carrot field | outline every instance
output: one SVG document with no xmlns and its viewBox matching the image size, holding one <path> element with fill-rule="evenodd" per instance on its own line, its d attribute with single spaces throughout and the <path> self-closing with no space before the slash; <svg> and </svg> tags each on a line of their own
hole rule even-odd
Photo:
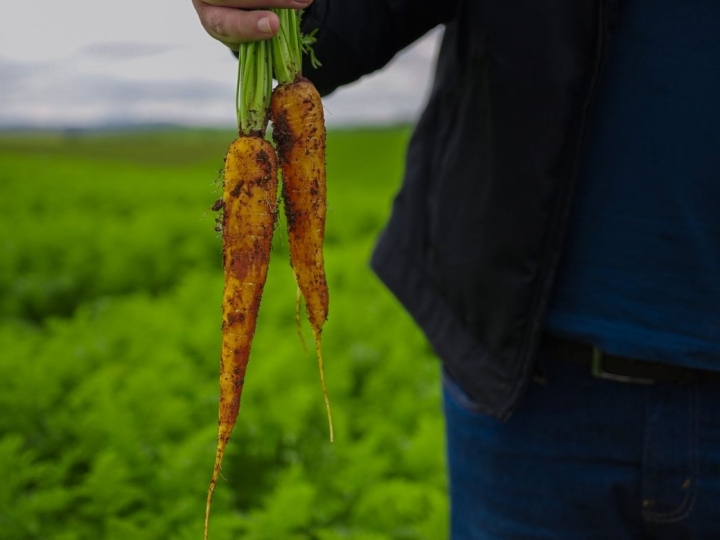
<svg viewBox="0 0 720 540">
<path fill-rule="evenodd" d="M 128 132 L 0 134 L 0 540 L 197 540 L 201 538 L 206 495 L 216 444 L 222 285 L 221 247 L 211 206 L 219 196 L 219 171 L 233 132 L 211 130 L 152 130 Z M 447 507 L 438 363 L 415 325 L 367 267 L 376 236 L 386 220 L 401 177 L 408 129 L 332 130 L 328 136 L 328 214 L 325 256 L 330 295 L 330 315 L 323 333 L 326 376 L 335 427 L 335 442 L 330 444 L 315 357 L 304 352 L 295 328 L 295 281 L 289 264 L 285 223 L 278 226 L 238 421 L 215 495 L 211 525 L 211 540 L 439 540 L 446 537 Z M 306 342 L 313 343 L 309 327 L 304 327 Z"/>
</svg>

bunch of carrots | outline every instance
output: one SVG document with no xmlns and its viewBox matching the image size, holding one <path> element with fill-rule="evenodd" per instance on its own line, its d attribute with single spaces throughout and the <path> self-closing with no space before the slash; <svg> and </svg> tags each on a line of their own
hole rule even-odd
<svg viewBox="0 0 720 540">
<path fill-rule="evenodd" d="M 301 73 L 303 48 L 313 39 L 301 36 L 298 13 L 292 9 L 277 9 L 281 29 L 273 40 L 240 44 L 236 101 L 240 136 L 230 144 L 225 160 L 223 195 L 214 208 L 223 212 L 219 220 L 221 226 L 224 276 L 219 418 L 219 430 L 214 468 L 207 497 L 204 536 L 207 540 L 211 502 L 220 472 L 222 459 L 239 411 L 240 400 L 262 295 L 268 271 L 273 235 L 277 217 L 278 164 L 281 171 L 283 204 L 287 218 L 291 265 L 298 285 L 297 310 L 299 324 L 300 300 L 304 300 L 316 348 L 331 440 L 333 433 L 329 402 L 325 385 L 321 347 L 322 328 L 328 314 L 328 293 L 322 251 L 324 237 L 326 205 L 325 162 L 325 130 L 322 104 L 317 90 Z M 265 136 L 269 119 L 273 124 L 274 146 Z M 272 91 L 273 71 L 279 85 Z"/>
</svg>

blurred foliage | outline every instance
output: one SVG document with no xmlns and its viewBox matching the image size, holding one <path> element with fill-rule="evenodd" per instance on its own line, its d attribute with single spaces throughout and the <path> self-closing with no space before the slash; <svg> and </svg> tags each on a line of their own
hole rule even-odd
<svg viewBox="0 0 720 540">
<path fill-rule="evenodd" d="M 222 277 L 219 240 L 210 206 L 218 196 L 218 172 L 232 133 L 213 131 L 160 132 L 0 135 L 0 539 L 107 540 L 201 539 L 206 492 L 212 467 L 216 437 Z M 436 540 L 446 537 L 447 508 L 437 363 L 419 331 L 366 267 L 375 238 L 386 219 L 401 173 L 407 129 L 331 132 L 328 144 L 329 207 L 326 258 L 331 297 L 331 314 L 324 333 L 326 374 L 336 428 L 336 442 L 330 445 L 315 358 L 303 353 L 294 325 L 294 281 L 287 259 L 287 235 L 279 224 L 239 419 L 226 458 L 211 517 L 211 539 L 286 540 Z"/>
</svg>

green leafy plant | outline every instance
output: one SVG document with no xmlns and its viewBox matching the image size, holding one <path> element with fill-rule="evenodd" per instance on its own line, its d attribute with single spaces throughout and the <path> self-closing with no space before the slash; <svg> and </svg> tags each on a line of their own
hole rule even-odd
<svg viewBox="0 0 720 540">
<path fill-rule="evenodd" d="M 16 540 L 47 538 L 55 540 L 197 540 L 202 533 L 204 503 L 217 426 L 217 361 L 220 341 L 219 310 L 222 287 L 220 244 L 209 208 L 217 197 L 214 184 L 219 158 L 233 134 L 189 131 L 85 136 L 0 137 L 0 420 L 0 537 Z M 419 331 L 366 267 L 374 240 L 386 219 L 401 172 L 407 129 L 330 132 L 328 140 L 329 204 L 325 262 L 334 300 L 325 335 L 326 377 L 332 390 L 336 443 L 328 444 L 325 412 L 317 390 L 317 367 L 297 341 L 294 318 L 295 280 L 289 265 L 272 263 L 248 375 L 253 381 L 243 395 L 243 410 L 223 468 L 223 485 L 214 498 L 213 539 L 436 540 L 446 535 L 447 509 L 437 363 Z M 277 227 L 273 257 L 287 261 L 287 241 L 282 224 Z M 169 163 L 179 154 L 185 161 L 181 167 Z"/>
</svg>

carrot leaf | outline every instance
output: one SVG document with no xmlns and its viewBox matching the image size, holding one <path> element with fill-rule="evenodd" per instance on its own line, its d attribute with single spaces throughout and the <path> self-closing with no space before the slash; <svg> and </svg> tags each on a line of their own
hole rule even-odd
<svg viewBox="0 0 720 540">
<path fill-rule="evenodd" d="M 318 31 L 317 27 L 308 34 L 301 34 L 301 42 L 302 52 L 310 57 L 311 67 L 316 68 L 323 66 L 315 54 L 314 48 L 313 47 L 317 40 L 316 35 Z"/>
</svg>

